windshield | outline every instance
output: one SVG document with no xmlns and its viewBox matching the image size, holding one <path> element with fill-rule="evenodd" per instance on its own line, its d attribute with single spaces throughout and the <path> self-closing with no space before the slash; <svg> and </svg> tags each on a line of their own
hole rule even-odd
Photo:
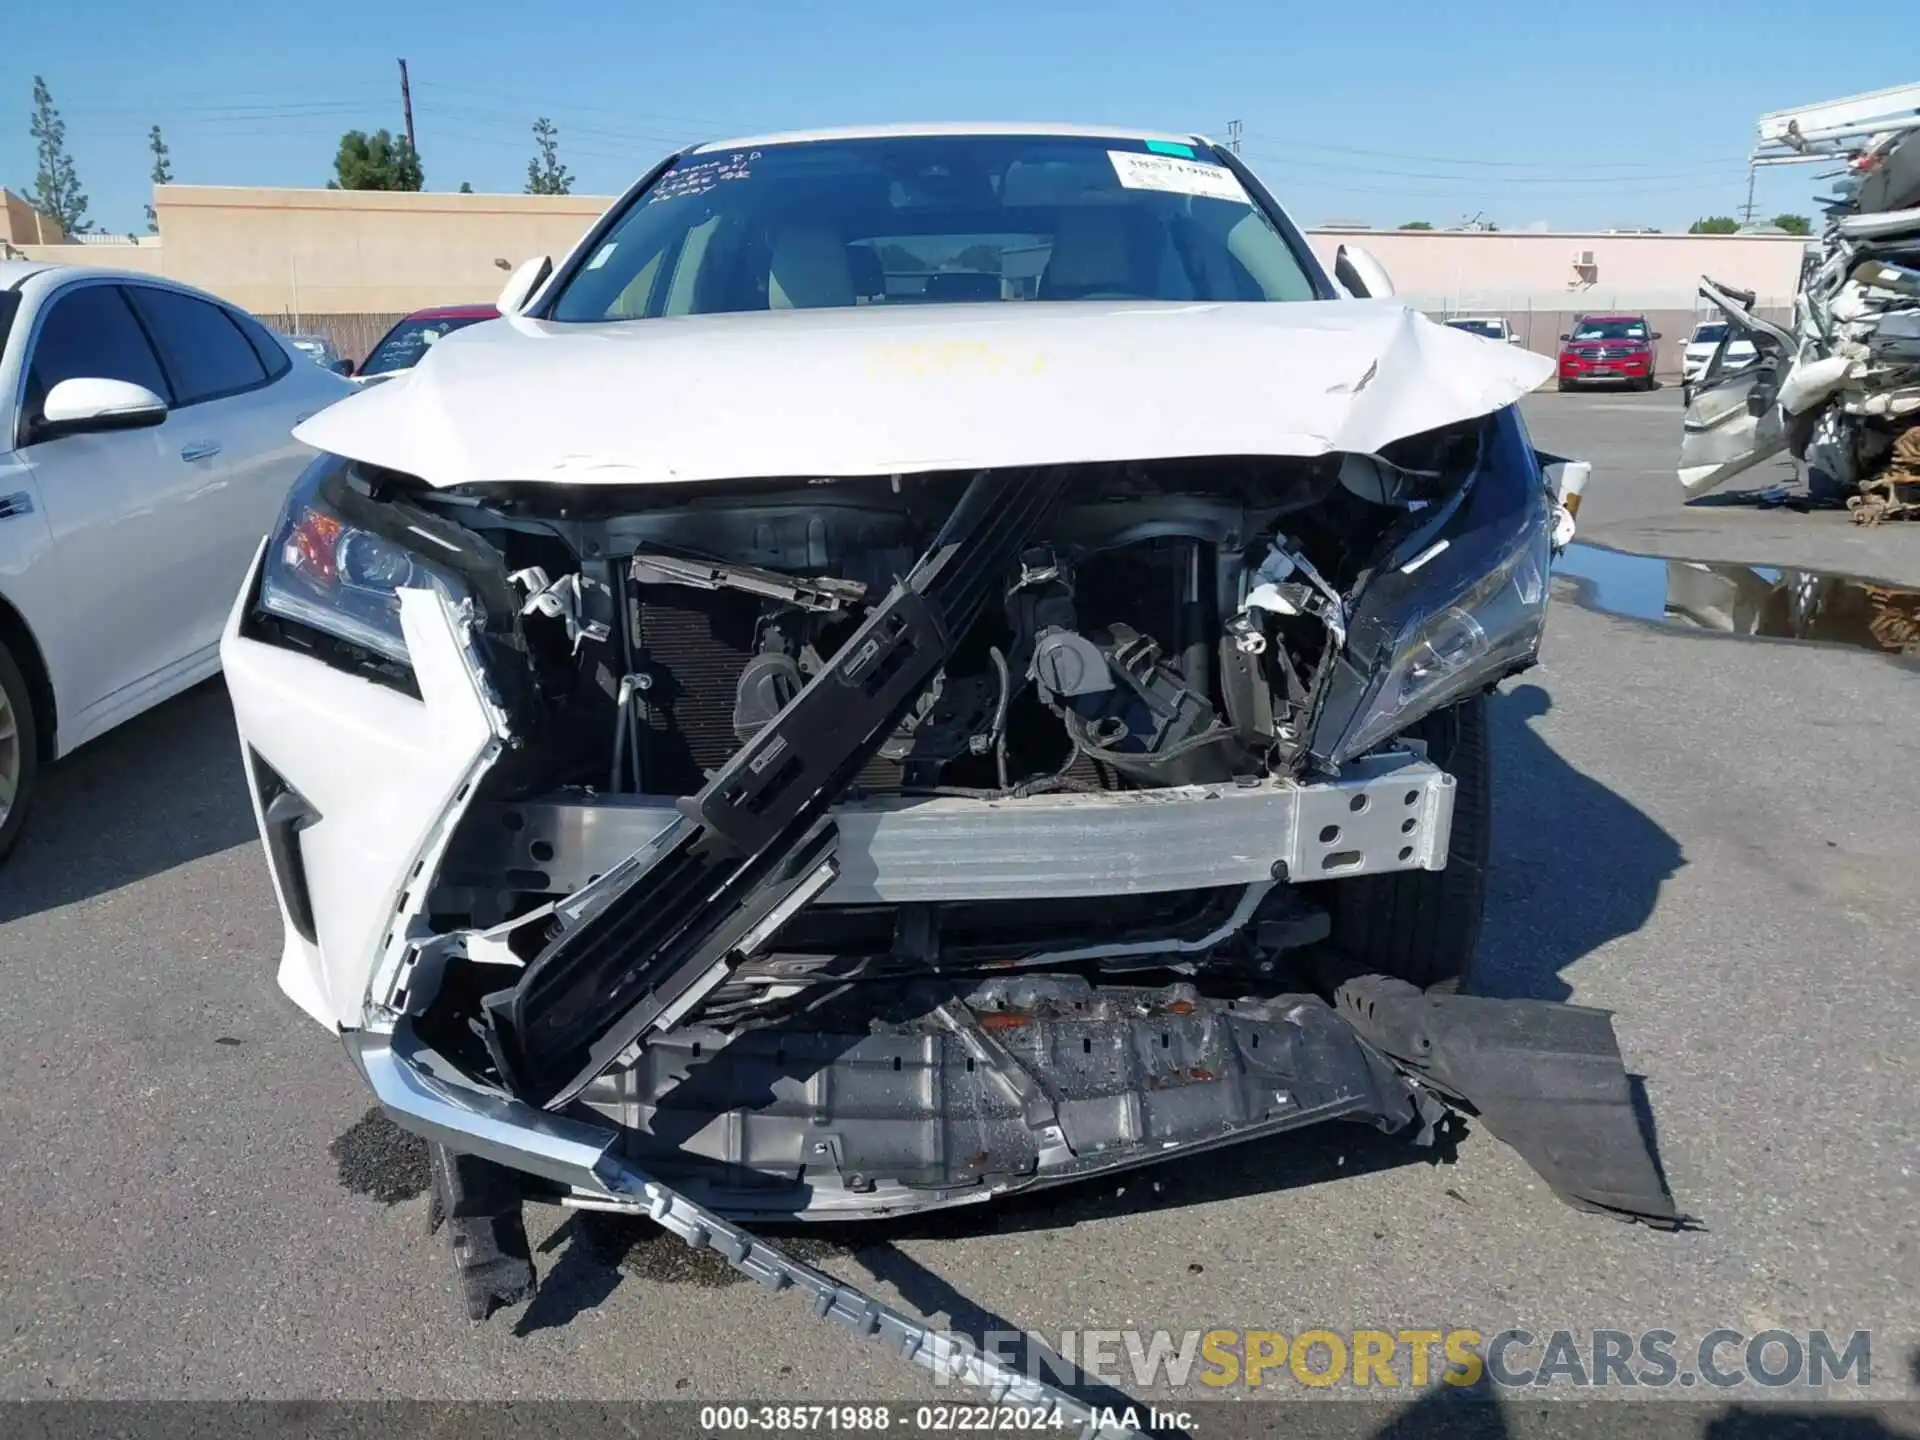
<svg viewBox="0 0 1920 1440">
<path fill-rule="evenodd" d="M 1580 321 L 1573 333 L 1572 339 L 1583 341 L 1596 340 L 1646 340 L 1648 336 L 1648 327 L 1642 319 L 1600 319 Z"/>
<path fill-rule="evenodd" d="M 973 135 L 811 141 L 684 157 L 633 203 L 559 293 L 548 314 L 560 321 L 592 321 L 775 309 L 1026 300 L 1288 301 L 1319 298 L 1302 262 L 1230 171 L 1194 146 L 1156 141 Z"/>
<path fill-rule="evenodd" d="M 1451 327 L 1492 339 L 1504 339 L 1504 329 L 1501 322 L 1490 320 L 1468 320 L 1456 319 L 1445 322 Z"/>
<path fill-rule="evenodd" d="M 483 315 L 406 319 L 391 329 L 375 348 L 359 371 L 363 375 L 385 374 L 410 368 L 415 365 L 431 345 L 447 334 L 491 318 Z"/>
<path fill-rule="evenodd" d="M 1692 343 L 1712 345 L 1716 345 L 1726 336 L 1727 326 L 1723 323 L 1707 323 L 1697 327 L 1692 338 Z"/>
</svg>

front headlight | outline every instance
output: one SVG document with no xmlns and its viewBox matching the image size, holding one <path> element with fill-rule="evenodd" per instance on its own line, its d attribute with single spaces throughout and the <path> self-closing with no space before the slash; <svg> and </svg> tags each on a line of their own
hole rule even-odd
<svg viewBox="0 0 1920 1440">
<path fill-rule="evenodd" d="M 1533 525 L 1497 564 L 1461 594 L 1412 610 L 1387 649 L 1388 656 L 1371 694 L 1333 750 L 1335 764 L 1363 753 L 1401 731 L 1426 714 L 1459 699 L 1534 657 L 1545 621 L 1550 557 L 1550 530 Z"/>
<path fill-rule="evenodd" d="M 1404 731 L 1422 717 L 1535 662 L 1547 615 L 1554 507 L 1525 436 L 1495 419 L 1496 432 L 1455 512 L 1421 550 L 1375 578 L 1358 598 L 1350 623 L 1346 651 L 1338 660 L 1316 723 L 1311 750 L 1319 762 L 1335 767 Z"/>
<path fill-rule="evenodd" d="M 327 480 L 338 472 L 340 462 L 326 456 L 309 469 L 294 486 L 267 549 L 261 576 L 259 606 L 266 613 L 299 623 L 405 665 L 409 660 L 400 624 L 398 590 L 430 587 L 457 604 L 472 593 L 463 578 L 405 545 L 349 523 L 321 496 Z M 417 534 L 422 548 L 442 542 L 422 531 Z"/>
</svg>

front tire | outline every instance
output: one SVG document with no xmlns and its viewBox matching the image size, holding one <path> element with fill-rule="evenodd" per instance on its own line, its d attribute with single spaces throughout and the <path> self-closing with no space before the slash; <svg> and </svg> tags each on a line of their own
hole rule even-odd
<svg viewBox="0 0 1920 1440">
<path fill-rule="evenodd" d="M 38 732 L 30 692 L 21 671 L 4 642 L 0 640 L 0 862 L 9 854 L 23 828 L 37 783 L 38 771 Z"/>
<path fill-rule="evenodd" d="M 1385 974 L 1434 992 L 1457 992 L 1469 977 L 1482 927 L 1491 832 L 1491 768 L 1486 697 L 1478 695 L 1423 718 L 1404 733 L 1427 744 L 1429 760 L 1455 778 L 1456 784 L 1447 868 L 1437 872 L 1418 870 L 1363 876 L 1327 884 L 1325 900 L 1331 920 L 1330 945 L 1359 973 Z"/>
</svg>

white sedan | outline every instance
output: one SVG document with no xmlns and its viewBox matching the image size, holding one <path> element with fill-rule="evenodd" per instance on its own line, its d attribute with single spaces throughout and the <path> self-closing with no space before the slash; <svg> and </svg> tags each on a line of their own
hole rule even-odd
<svg viewBox="0 0 1920 1440">
<path fill-rule="evenodd" d="M 1683 381 L 1688 387 L 1699 379 L 1724 341 L 1728 341 L 1729 326 L 1723 321 L 1707 321 L 1696 325 L 1684 345 L 1682 356 Z M 1757 353 L 1750 339 L 1736 331 L 1727 346 L 1723 369 L 1729 371 L 1740 369 L 1754 362 Z"/>
<path fill-rule="evenodd" d="M 40 766 L 218 671 L 221 628 L 242 577 L 292 483 L 312 455 L 289 431 L 354 387 L 306 360 L 250 316 L 204 293 L 148 276 L 23 262 L 0 262 L 0 858 L 7 854 L 22 828 Z"/>
</svg>

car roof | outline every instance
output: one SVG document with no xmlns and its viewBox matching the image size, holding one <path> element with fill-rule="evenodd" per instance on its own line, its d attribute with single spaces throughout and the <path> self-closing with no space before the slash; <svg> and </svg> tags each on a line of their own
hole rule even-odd
<svg viewBox="0 0 1920 1440">
<path fill-rule="evenodd" d="M 498 318 L 499 312 L 492 303 L 472 304 L 439 306 L 422 308 L 409 313 L 405 318 L 409 320 L 447 318 Z"/>
<path fill-rule="evenodd" d="M 12 290 L 29 277 L 44 270 L 54 267 L 46 263 L 27 260 L 0 260 L 0 290 Z"/>
<path fill-rule="evenodd" d="M 1581 322 L 1632 321 L 1639 321 L 1644 322 L 1645 318 L 1644 314 L 1628 312 L 1597 312 L 1583 314 L 1578 317 Z"/>
<path fill-rule="evenodd" d="M 101 279 L 134 282 L 154 287 L 178 291 L 236 310 L 241 307 L 215 293 L 155 273 L 100 266 L 80 266 L 54 262 L 0 261 L 0 289 L 16 289 L 28 280 L 43 275 L 54 276 L 58 284 L 78 280 Z"/>
<path fill-rule="evenodd" d="M 1189 132 L 1139 129 L 1122 126 L 1094 126 L 1054 123 L 988 122 L 937 122 L 927 123 L 840 127 L 767 133 L 707 142 L 690 148 L 689 153 L 702 154 L 760 146 L 833 140 L 954 136 L 1030 136 L 1109 139 L 1207 145 L 1205 137 Z"/>
</svg>

